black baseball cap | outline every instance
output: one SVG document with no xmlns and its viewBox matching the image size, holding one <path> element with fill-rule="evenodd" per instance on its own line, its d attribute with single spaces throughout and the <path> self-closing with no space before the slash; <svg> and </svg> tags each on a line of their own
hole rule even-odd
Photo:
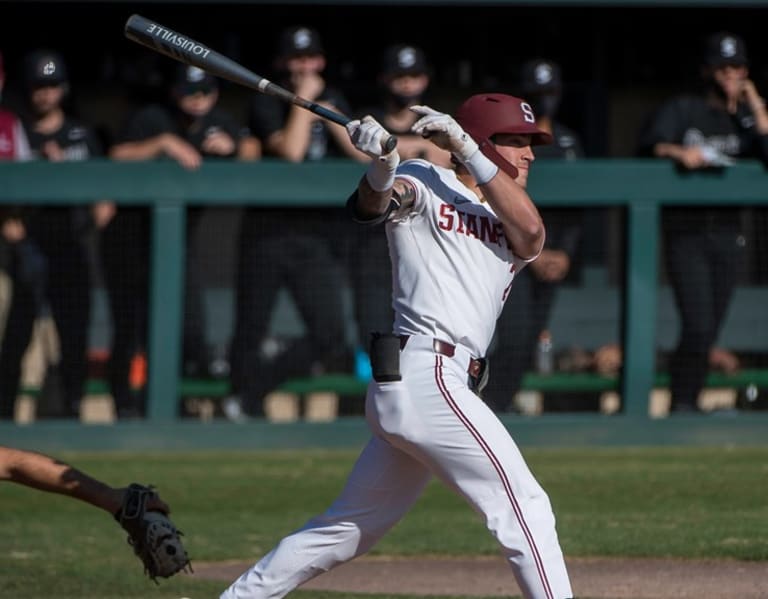
<svg viewBox="0 0 768 599">
<path fill-rule="evenodd" d="M 177 67 L 173 87 L 175 92 L 180 95 L 191 95 L 198 92 L 209 93 L 217 89 L 218 85 L 217 79 L 205 71 L 195 66 L 181 64 Z"/>
<path fill-rule="evenodd" d="M 560 91 L 562 84 L 561 70 L 558 64 L 550 60 L 541 58 L 537 58 L 526 61 L 522 66 L 520 73 L 520 84 L 524 95 L 533 95 L 556 92 Z"/>
<path fill-rule="evenodd" d="M 319 33 L 314 29 L 304 26 L 295 26 L 283 30 L 279 39 L 277 53 L 279 58 L 289 58 L 297 56 L 324 54 L 324 48 Z"/>
<path fill-rule="evenodd" d="M 402 75 L 414 75 L 429 74 L 429 69 L 424 52 L 419 48 L 415 46 L 406 44 L 397 44 L 388 47 L 384 53 L 382 63 L 382 74 L 386 76 L 396 77 Z"/>
<path fill-rule="evenodd" d="M 50 86 L 56 86 L 67 83 L 68 79 L 67 70 L 63 59 L 59 53 L 47 50 L 38 50 L 28 55 L 25 60 L 24 75 L 25 81 L 28 87 L 32 88 Z"/>
<path fill-rule="evenodd" d="M 704 60 L 705 64 L 712 67 L 716 67 L 726 65 L 735 65 L 744 66 L 748 65 L 748 59 L 745 41 L 740 36 L 727 32 L 720 32 L 711 35 L 706 40 Z"/>
</svg>

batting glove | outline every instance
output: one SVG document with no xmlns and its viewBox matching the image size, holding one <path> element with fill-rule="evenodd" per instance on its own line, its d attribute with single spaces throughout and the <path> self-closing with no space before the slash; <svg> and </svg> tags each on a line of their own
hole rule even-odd
<svg viewBox="0 0 768 599">
<path fill-rule="evenodd" d="M 428 139 L 438 147 L 448 151 L 455 156 L 467 169 L 479 185 L 483 185 L 495 177 L 499 171 L 499 167 L 489 160 L 481 151 L 477 143 L 456 121 L 451 115 L 436 111 L 428 106 L 411 106 L 411 110 L 422 117 L 412 125 L 411 131 Z"/>
<path fill-rule="evenodd" d="M 498 171 L 498 167 L 484 155 L 480 152 L 478 144 L 463 129 L 452 116 L 437 111 L 427 106 L 416 105 L 409 108 L 421 117 L 411 128 L 412 132 L 428 139 L 439 147 L 452 153 L 470 172 L 479 184 L 485 184 L 493 178 Z"/>
<path fill-rule="evenodd" d="M 450 152 L 463 162 L 467 161 L 478 149 L 478 145 L 450 115 L 439 112 L 427 106 L 416 105 L 409 109 L 422 117 L 411 127 L 412 132 L 429 139 L 437 146 Z"/>
<path fill-rule="evenodd" d="M 391 134 L 371 116 L 366 116 L 361 120 L 352 120 L 346 126 L 349 137 L 356 148 L 373 159 L 366 172 L 366 177 L 373 191 L 384 191 L 390 189 L 394 183 L 396 169 L 400 161 L 399 153 L 395 150 L 385 153 L 385 145 Z"/>
</svg>

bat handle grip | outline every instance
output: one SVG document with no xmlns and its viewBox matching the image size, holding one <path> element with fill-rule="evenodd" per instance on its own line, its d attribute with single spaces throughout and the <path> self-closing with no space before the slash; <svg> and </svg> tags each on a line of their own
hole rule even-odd
<svg viewBox="0 0 768 599">
<path fill-rule="evenodd" d="M 391 134 L 384 144 L 383 148 L 387 154 L 391 152 L 396 148 L 397 144 L 397 140 L 396 136 L 392 135 Z"/>
</svg>

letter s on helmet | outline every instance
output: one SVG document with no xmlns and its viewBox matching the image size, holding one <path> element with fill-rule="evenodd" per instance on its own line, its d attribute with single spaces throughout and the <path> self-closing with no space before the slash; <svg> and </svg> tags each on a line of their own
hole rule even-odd
<svg viewBox="0 0 768 599">
<path fill-rule="evenodd" d="M 551 144 L 552 136 L 537 126 L 535 116 L 531 107 L 525 100 L 510 95 L 489 93 L 474 95 L 467 99 L 457 110 L 454 117 L 461 126 L 478 144 L 481 152 L 499 167 L 513 177 L 517 177 L 517 168 L 500 155 L 491 139 L 494 134 L 522 134 L 531 135 L 531 145 Z"/>
</svg>

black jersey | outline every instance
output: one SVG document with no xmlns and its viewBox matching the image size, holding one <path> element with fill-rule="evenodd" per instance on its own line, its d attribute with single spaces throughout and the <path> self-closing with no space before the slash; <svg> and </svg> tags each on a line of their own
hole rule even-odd
<svg viewBox="0 0 768 599">
<path fill-rule="evenodd" d="M 119 139 L 119 143 L 142 141 L 166 133 L 172 133 L 184 139 L 196 148 L 204 156 L 208 155 L 203 150 L 203 143 L 208 136 L 217 132 L 222 131 L 230 135 L 236 142 L 248 134 L 247 130 L 238 124 L 234 118 L 227 112 L 219 108 L 215 107 L 206 114 L 196 118 L 192 118 L 178 111 L 173 111 L 160 104 L 152 104 L 138 111 L 127 123 Z M 231 156 L 235 155 L 237 151 L 235 148 Z M 213 157 L 222 157 L 218 153 Z"/>
<path fill-rule="evenodd" d="M 754 118 L 746 105 L 739 104 L 736 114 L 730 114 L 722 108 L 712 105 L 704 96 L 683 95 L 674 98 L 662 105 L 647 129 L 641 137 L 640 147 L 642 152 L 648 154 L 652 151 L 653 146 L 659 143 L 670 143 L 688 146 L 705 146 L 733 158 L 758 158 L 768 165 L 768 136 L 760 136 L 755 127 Z"/>
<path fill-rule="evenodd" d="M 42 149 L 45 144 L 50 141 L 57 143 L 64 153 L 66 161 L 80 161 L 103 155 L 102 145 L 94 130 L 77 119 L 65 115 L 62 126 L 56 131 L 52 133 L 42 133 L 35 131 L 33 123 L 28 122 L 24 123 L 33 157 L 38 159 L 43 158 Z"/>
<path fill-rule="evenodd" d="M 705 96 L 681 95 L 669 100 L 660 107 L 641 136 L 639 149 L 642 155 L 652 155 L 653 147 L 659 143 L 669 143 L 687 146 L 703 146 L 731 158 L 756 158 L 768 166 L 768 137 L 757 132 L 751 110 L 741 102 L 735 114 L 730 114 L 724 108 L 713 105 Z M 710 230 L 740 228 L 740 212 L 729 207 L 711 207 L 694 211 L 682 207 L 666 208 L 665 229 L 690 233 L 697 231 L 705 233 Z"/>
</svg>

